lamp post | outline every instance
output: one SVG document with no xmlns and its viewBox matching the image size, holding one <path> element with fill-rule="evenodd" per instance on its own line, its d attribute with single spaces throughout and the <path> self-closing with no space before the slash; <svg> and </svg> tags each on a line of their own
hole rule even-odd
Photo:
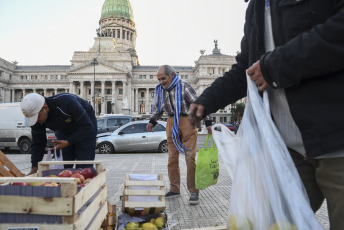
<svg viewBox="0 0 344 230">
<path fill-rule="evenodd" d="M 94 65 L 94 77 L 93 84 L 94 82 L 93 87 L 93 105 L 94 111 L 96 111 L 95 104 L 95 66 L 99 64 L 98 63 L 97 58 L 95 58 L 94 57 L 93 62 L 90 63 Z"/>
</svg>

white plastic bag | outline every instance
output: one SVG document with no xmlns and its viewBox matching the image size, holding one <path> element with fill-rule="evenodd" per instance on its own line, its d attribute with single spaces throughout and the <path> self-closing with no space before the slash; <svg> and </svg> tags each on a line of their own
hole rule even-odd
<svg viewBox="0 0 344 230">
<path fill-rule="evenodd" d="M 236 135 L 222 125 L 213 125 L 213 131 L 214 139 L 220 155 L 229 169 L 229 173 L 233 180 L 230 200 L 228 229 L 242 229 L 265 230 L 269 229 L 292 230 L 296 229 L 315 230 L 322 229 L 313 212 L 310 206 L 308 198 L 299 175 L 286 146 L 271 118 L 267 92 L 265 91 L 262 99 L 259 94 L 256 86 L 247 74 L 248 87 L 247 100 L 243 119 L 240 127 Z M 221 126 L 221 131 L 216 131 L 215 128 Z"/>
<path fill-rule="evenodd" d="M 58 157 L 56 150 L 56 147 L 54 147 L 54 161 L 63 161 L 63 158 L 62 151 L 61 149 Z M 51 164 L 49 167 L 49 169 L 64 169 L 64 165 L 62 164 Z M 53 161 L 52 156 L 52 154 L 50 148 L 48 148 L 48 152 L 47 154 L 46 161 Z"/>
</svg>

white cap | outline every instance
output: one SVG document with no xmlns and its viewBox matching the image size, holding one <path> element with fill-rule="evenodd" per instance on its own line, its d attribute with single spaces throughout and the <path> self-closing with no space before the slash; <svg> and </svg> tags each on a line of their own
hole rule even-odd
<svg viewBox="0 0 344 230">
<path fill-rule="evenodd" d="M 35 93 L 30 93 L 24 97 L 21 103 L 21 109 L 25 117 L 25 125 L 28 126 L 32 126 L 36 123 L 38 118 L 38 114 L 43 107 L 45 103 L 45 99 L 42 95 Z"/>
</svg>

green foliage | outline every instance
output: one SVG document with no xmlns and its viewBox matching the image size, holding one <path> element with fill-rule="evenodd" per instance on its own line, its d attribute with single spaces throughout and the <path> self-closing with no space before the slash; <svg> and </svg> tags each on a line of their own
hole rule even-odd
<svg viewBox="0 0 344 230">
<path fill-rule="evenodd" d="M 240 120 L 242 119 L 245 108 L 245 104 L 243 103 L 236 103 L 234 108 L 233 106 L 231 109 L 232 116 L 231 118 L 232 122 L 238 121 L 242 121 Z"/>
</svg>

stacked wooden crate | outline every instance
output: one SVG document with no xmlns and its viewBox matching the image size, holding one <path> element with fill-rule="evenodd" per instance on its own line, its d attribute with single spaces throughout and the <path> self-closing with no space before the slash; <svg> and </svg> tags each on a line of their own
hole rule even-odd
<svg viewBox="0 0 344 230">
<path fill-rule="evenodd" d="M 122 213 L 128 214 L 131 216 L 141 216 L 152 215 L 157 214 L 165 219 L 166 223 L 164 228 L 158 228 L 161 229 L 168 229 L 167 218 L 165 212 L 166 208 L 165 195 L 165 184 L 163 180 L 163 175 L 161 174 L 156 175 L 158 180 L 130 180 L 130 175 L 131 174 L 127 173 L 124 185 L 124 190 L 122 200 Z M 131 201 L 130 196 L 139 196 L 143 198 L 138 201 Z M 147 199 L 144 197 L 152 197 L 152 196 L 158 198 L 154 201 Z M 150 175 L 155 177 L 155 174 Z M 151 189 L 152 187 L 157 189 Z M 147 173 L 143 175 L 148 175 Z"/>
<path fill-rule="evenodd" d="M 52 229 L 56 230 L 95 229 L 100 229 L 102 224 L 110 215 L 109 205 L 106 200 L 107 195 L 106 178 L 106 174 L 101 161 L 59 161 L 39 162 L 37 177 L 4 177 L 0 178 L 0 183 L 3 183 L 0 189 L 1 194 L 0 197 L 0 215 L 7 215 L 7 217 L 17 215 L 19 219 L 25 217 L 25 220 L 29 220 L 27 223 L 8 223 L 4 222 L 0 223 L 0 229 L 9 229 L 14 228 L 48 230 Z M 78 186 L 76 178 L 46 177 L 42 177 L 42 172 L 49 169 L 50 164 L 93 164 L 97 175 L 86 186 L 82 188 Z M 20 186 L 23 191 L 32 188 L 32 195 L 28 196 L 16 195 L 9 195 L 8 190 L 5 196 L 3 191 L 16 188 L 9 183 L 18 183 L 20 182 L 30 183 L 35 182 L 53 182 L 61 184 L 57 187 L 27 186 Z M 49 190 L 54 193 L 58 192 L 58 197 L 47 196 Z M 51 223 L 49 217 L 55 217 Z M 112 227 L 107 224 L 107 230 Z M 39 194 L 45 194 L 43 197 Z M 29 219 L 32 217 L 35 221 Z"/>
</svg>

